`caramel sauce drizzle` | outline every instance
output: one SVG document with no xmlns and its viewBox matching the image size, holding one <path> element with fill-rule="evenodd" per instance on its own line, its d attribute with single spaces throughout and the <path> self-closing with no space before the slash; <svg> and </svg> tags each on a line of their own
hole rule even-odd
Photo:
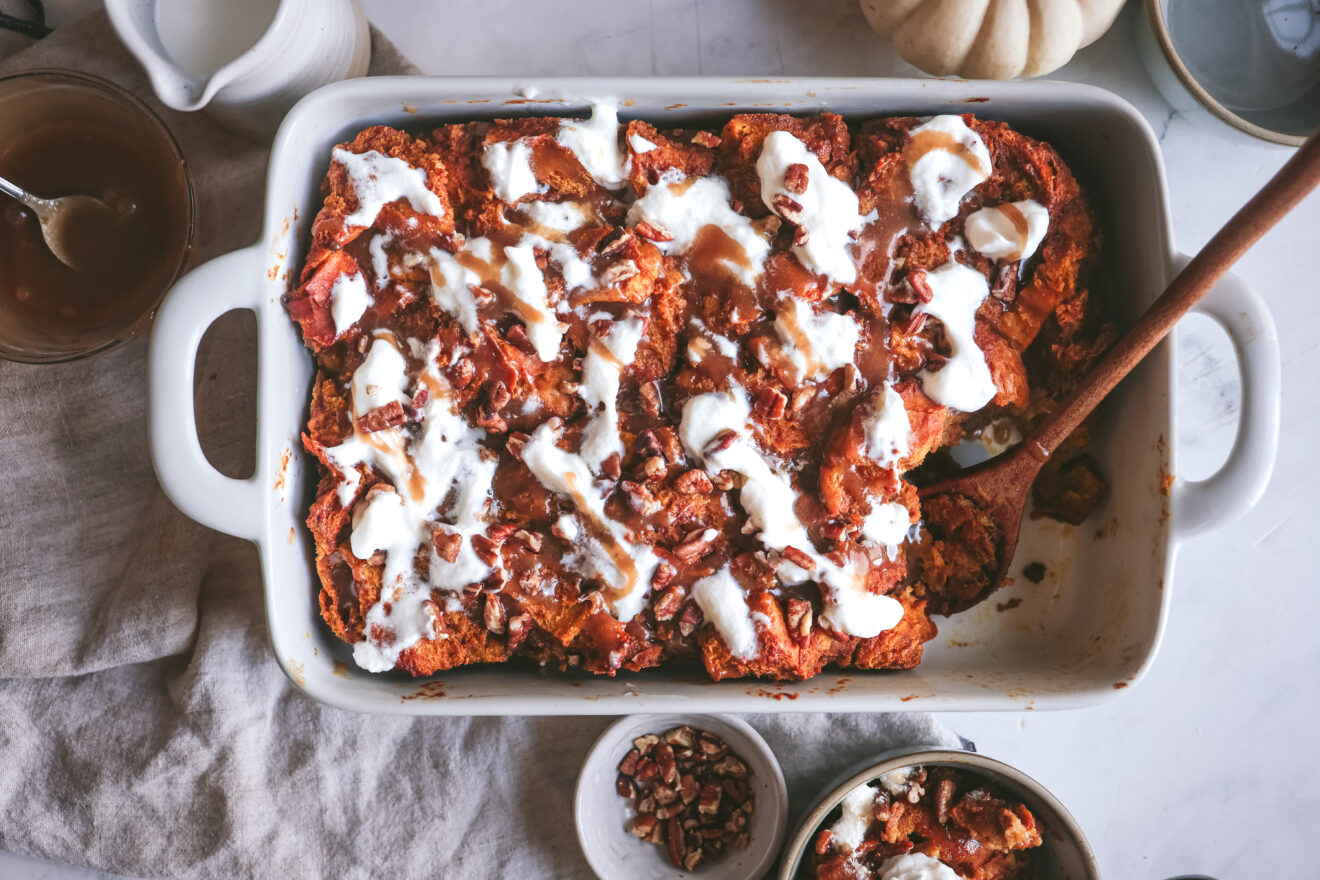
<svg viewBox="0 0 1320 880">
<path fill-rule="evenodd" d="M 1014 226 L 1018 241 L 1015 258 L 1020 258 L 1028 243 L 1029 231 L 1028 221 L 1020 209 L 1014 203 L 1005 203 L 998 206 L 997 210 L 1011 222 Z"/>
<path fill-rule="evenodd" d="M 627 549 L 623 547 L 606 525 L 594 516 L 589 515 L 590 508 L 588 500 L 578 487 L 576 474 L 567 471 L 563 476 L 570 491 L 569 495 L 578 509 L 579 518 L 587 529 L 609 555 L 615 566 L 625 575 L 625 585 L 620 588 L 610 588 L 603 591 L 611 603 L 630 594 L 636 587 L 639 575 L 636 565 Z"/>
<path fill-rule="evenodd" d="M 962 159 L 971 169 L 984 176 L 989 176 L 989 170 L 984 165 L 981 159 L 971 149 L 948 133 L 936 130 L 925 130 L 912 137 L 906 147 L 904 153 L 907 166 L 910 170 L 929 153 L 936 150 L 946 151 Z"/>
</svg>

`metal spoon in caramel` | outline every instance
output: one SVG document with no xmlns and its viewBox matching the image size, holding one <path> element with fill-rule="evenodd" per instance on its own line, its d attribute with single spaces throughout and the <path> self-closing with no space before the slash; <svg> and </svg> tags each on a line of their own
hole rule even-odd
<svg viewBox="0 0 1320 880">
<path fill-rule="evenodd" d="M 46 244 L 57 259 L 75 271 L 90 271 L 96 268 L 96 256 L 98 233 L 110 229 L 115 221 L 114 211 L 102 201 L 87 195 L 75 195 L 43 200 L 0 176 L 0 192 L 10 196 L 30 208 L 37 217 Z"/>
</svg>

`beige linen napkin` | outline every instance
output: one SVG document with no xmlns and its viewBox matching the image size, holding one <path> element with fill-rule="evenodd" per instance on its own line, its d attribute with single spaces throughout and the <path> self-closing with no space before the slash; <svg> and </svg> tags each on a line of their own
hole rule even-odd
<svg viewBox="0 0 1320 880">
<path fill-rule="evenodd" d="M 8 491 L 0 523 L 0 849 L 137 876 L 238 877 L 587 877 L 571 821 L 573 782 L 586 751 L 609 718 L 420 719 L 369 717 L 326 708 L 299 694 L 282 675 L 267 646 L 257 556 L 250 544 L 202 529 L 175 510 L 156 484 L 147 449 L 144 338 L 99 357 L 68 365 L 35 367 L 0 362 L 0 458 Z M 267 150 L 231 136 L 199 114 L 174 114 L 155 103 L 144 75 L 98 12 L 0 63 L 0 73 L 38 67 L 71 67 L 115 80 L 146 99 L 173 130 L 192 168 L 199 197 L 194 265 L 257 240 Z M 886 716 L 752 716 L 783 762 L 796 814 L 838 771 L 881 750 L 907 744 L 959 745 L 957 738 L 926 714 Z M 199 357 L 198 421 L 209 456 L 225 472 L 244 477 L 253 466 L 255 352 L 251 319 L 235 313 L 215 328 Z M 373 31 L 373 74 L 416 72 L 387 41 Z"/>
</svg>

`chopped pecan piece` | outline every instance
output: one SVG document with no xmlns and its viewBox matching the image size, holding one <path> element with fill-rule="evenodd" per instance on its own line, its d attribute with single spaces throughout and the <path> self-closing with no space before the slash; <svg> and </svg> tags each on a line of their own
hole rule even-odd
<svg viewBox="0 0 1320 880">
<path fill-rule="evenodd" d="M 527 443 L 531 440 L 530 435 L 520 432 L 513 432 L 508 437 L 506 441 L 506 449 L 515 460 L 522 461 L 522 452 Z"/>
<path fill-rule="evenodd" d="M 698 529 L 688 533 L 684 540 L 674 547 L 672 553 L 683 562 L 692 562 L 703 557 L 709 553 L 719 533 L 713 529 Z"/>
<path fill-rule="evenodd" d="M 437 554 L 441 559 L 448 563 L 455 562 L 460 551 L 463 539 L 462 535 L 448 532 L 442 525 L 432 525 L 431 530 L 431 538 Z"/>
<path fill-rule="evenodd" d="M 520 324 L 515 324 L 509 328 L 506 334 L 507 341 L 523 352 L 529 354 L 535 354 L 535 348 L 527 334 L 526 329 Z"/>
<path fill-rule="evenodd" d="M 647 458 L 643 463 L 643 471 L 646 478 L 651 481 L 656 481 L 663 480 L 668 472 L 668 468 L 662 456 L 657 455 Z"/>
<path fill-rule="evenodd" d="M 801 223 L 805 217 L 803 205 L 786 194 L 781 193 L 774 196 L 772 200 L 772 208 L 785 220 L 796 225 Z"/>
<path fill-rule="evenodd" d="M 793 598 L 788 601 L 785 616 L 786 625 L 789 632 L 798 640 L 804 639 L 809 635 L 812 624 L 813 610 L 810 602 L 803 599 Z"/>
<path fill-rule="evenodd" d="M 517 648 L 526 638 L 532 627 L 531 617 L 527 614 L 518 614 L 508 620 L 507 627 L 507 647 L 511 651 Z"/>
<path fill-rule="evenodd" d="M 679 632 L 685 637 L 691 635 L 703 620 L 703 615 L 700 607 L 694 602 L 690 602 L 684 608 L 679 618 Z"/>
<path fill-rule="evenodd" d="M 1020 262 L 1004 263 L 999 267 L 991 293 L 995 298 L 1006 303 L 1012 303 L 1016 297 Z"/>
<path fill-rule="evenodd" d="M 484 621 L 488 630 L 496 635 L 505 633 L 507 619 L 504 605 L 498 595 L 487 594 L 485 598 L 484 613 Z"/>
<path fill-rule="evenodd" d="M 642 839 L 648 839 L 657 826 L 657 820 L 654 814 L 643 813 L 636 816 L 632 819 L 630 830 L 632 834 Z"/>
<path fill-rule="evenodd" d="M 736 483 L 733 472 L 727 470 L 722 470 L 710 475 L 713 487 L 722 492 L 726 492 L 735 488 Z"/>
<path fill-rule="evenodd" d="M 661 504 L 648 489 L 635 482 L 629 481 L 622 481 L 619 485 L 620 490 L 624 492 L 630 507 L 634 512 L 644 516 L 648 516 L 657 512 L 661 509 Z"/>
<path fill-rule="evenodd" d="M 796 547 L 790 545 L 783 548 L 781 555 L 787 560 L 793 564 L 807 571 L 813 571 L 816 567 L 816 562 L 808 553 Z"/>
<path fill-rule="evenodd" d="M 640 270 L 636 262 L 630 259 L 624 259 L 611 264 L 600 276 L 601 283 L 608 287 L 624 282 L 640 274 Z"/>
<path fill-rule="evenodd" d="M 647 457 L 661 455 L 663 450 L 659 439 L 653 429 L 646 429 L 637 436 L 634 450 L 640 455 Z"/>
<path fill-rule="evenodd" d="M 784 188 L 790 193 L 799 195 L 806 192 L 809 184 L 809 169 L 805 164 L 795 163 L 788 166 L 784 178 Z"/>
<path fill-rule="evenodd" d="M 664 621 L 672 619 L 682 606 L 683 600 L 683 594 L 681 588 L 676 587 L 656 595 L 653 601 L 653 613 L 657 621 Z"/>
<path fill-rule="evenodd" d="M 721 138 L 713 133 L 705 130 L 697 132 L 692 138 L 690 143 L 711 149 L 719 147 L 721 143 Z"/>
<path fill-rule="evenodd" d="M 646 219 L 642 219 L 635 225 L 634 229 L 637 234 L 649 240 L 656 242 L 668 242 L 673 240 L 673 236 L 671 232 L 662 225 Z"/>
<path fill-rule="evenodd" d="M 788 401 L 786 395 L 777 389 L 768 387 L 761 390 L 758 395 L 753 408 L 756 414 L 766 419 L 779 419 L 784 416 Z"/>
<path fill-rule="evenodd" d="M 494 544 L 498 545 L 503 543 L 507 538 L 518 530 L 517 524 L 504 523 L 491 526 L 487 531 L 487 535 Z"/>
<path fill-rule="evenodd" d="M 475 367 L 471 360 L 465 356 L 457 360 L 449 370 L 449 378 L 452 386 L 456 389 L 460 390 L 468 386 L 475 377 L 476 372 Z"/>
<path fill-rule="evenodd" d="M 485 535 L 471 535 L 470 542 L 474 552 L 483 563 L 489 566 L 495 566 L 501 560 L 497 544 Z"/>
<path fill-rule="evenodd" d="M 533 552 L 539 552 L 543 544 L 543 539 L 540 534 L 523 529 L 519 529 L 513 533 L 513 537 L 523 543 Z"/>
<path fill-rule="evenodd" d="M 358 420 L 358 426 L 363 432 L 372 433 L 395 427 L 404 423 L 406 416 L 402 404 L 396 400 L 368 412 Z"/>
<path fill-rule="evenodd" d="M 610 256 L 624 249 L 634 238 L 633 232 L 626 227 L 617 227 L 602 238 L 596 245 L 596 252 L 602 256 Z"/>
<path fill-rule="evenodd" d="M 660 563 L 653 574 L 651 583 L 652 589 L 657 591 L 665 588 L 668 584 L 672 582 L 676 575 L 676 570 L 671 566 L 666 563 Z"/>
<path fill-rule="evenodd" d="M 676 491 L 685 494 L 707 494 L 713 490 L 713 485 L 707 473 L 700 469 L 690 469 L 682 474 L 675 480 L 674 487 Z"/>
<path fill-rule="evenodd" d="M 703 452 L 704 456 L 710 456 L 726 450 L 729 448 L 739 439 L 740 435 L 737 431 L 731 429 L 723 431 L 714 437 L 707 445 Z"/>
<path fill-rule="evenodd" d="M 907 277 L 907 283 L 921 303 L 931 303 L 934 295 L 928 279 L 926 270 L 917 268 L 910 271 Z"/>
</svg>

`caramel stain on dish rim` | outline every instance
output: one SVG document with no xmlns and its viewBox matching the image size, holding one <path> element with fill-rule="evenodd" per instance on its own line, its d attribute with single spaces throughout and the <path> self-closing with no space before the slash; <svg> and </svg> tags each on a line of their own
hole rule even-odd
<svg viewBox="0 0 1320 880">
<path fill-rule="evenodd" d="M 332 665 L 332 674 L 344 678 L 349 678 L 349 666 L 345 663 L 336 659 Z"/>
<path fill-rule="evenodd" d="M 402 696 L 403 701 L 418 699 L 426 700 L 435 699 L 441 699 L 445 697 L 444 683 L 440 681 L 427 682 L 422 684 L 415 693 Z"/>
<path fill-rule="evenodd" d="M 989 173 L 981 160 L 965 145 L 946 132 L 935 130 L 927 130 L 918 133 L 910 139 L 904 151 L 907 166 L 910 170 L 923 158 L 932 151 L 942 150 L 957 156 L 976 172 L 985 175 Z"/>
<path fill-rule="evenodd" d="M 291 457 L 291 453 L 290 449 L 286 447 L 282 453 L 278 475 L 274 485 L 274 490 L 277 491 L 284 489 L 289 465 Z"/>
<path fill-rule="evenodd" d="M 304 687 L 306 683 L 304 668 L 303 664 L 296 661 L 291 658 L 289 660 L 289 668 L 291 677 L 295 683 L 300 687 Z"/>
<path fill-rule="evenodd" d="M 748 691 L 748 695 L 764 697 L 778 701 L 786 700 L 797 700 L 800 695 L 796 692 L 773 691 L 762 688 L 756 688 L 758 689 Z"/>
</svg>

